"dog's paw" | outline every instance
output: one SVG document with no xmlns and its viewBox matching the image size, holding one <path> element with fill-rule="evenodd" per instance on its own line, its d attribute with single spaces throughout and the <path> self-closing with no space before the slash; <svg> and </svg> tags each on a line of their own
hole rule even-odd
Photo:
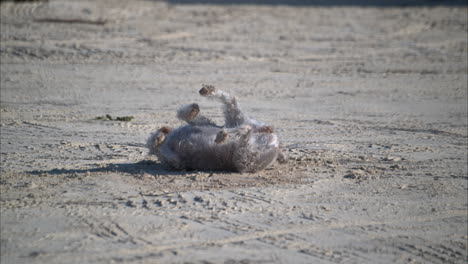
<svg viewBox="0 0 468 264">
<path fill-rule="evenodd" d="M 202 87 L 199 92 L 200 95 L 203 96 L 208 96 L 212 95 L 216 92 L 216 88 L 212 85 L 202 85 Z"/>
<path fill-rule="evenodd" d="M 190 120 L 194 119 L 199 113 L 200 112 L 200 108 L 199 108 L 198 104 L 194 103 L 190 105 L 189 110 L 187 115 L 187 119 Z"/>
<path fill-rule="evenodd" d="M 222 130 L 220 130 L 217 134 L 215 140 L 216 143 L 219 144 L 225 142 L 228 137 L 228 135 L 226 131 Z"/>
<path fill-rule="evenodd" d="M 177 113 L 177 117 L 182 120 L 188 121 L 192 120 L 198 115 L 200 111 L 200 107 L 195 103 L 192 104 L 183 106 L 179 109 Z"/>
</svg>

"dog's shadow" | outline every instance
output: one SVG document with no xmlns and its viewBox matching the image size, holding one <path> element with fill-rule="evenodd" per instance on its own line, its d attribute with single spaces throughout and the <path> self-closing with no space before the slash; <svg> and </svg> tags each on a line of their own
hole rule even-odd
<svg viewBox="0 0 468 264">
<path fill-rule="evenodd" d="M 172 170 L 158 162 L 150 160 L 144 160 L 134 163 L 116 163 L 106 164 L 96 168 L 80 169 L 57 169 L 59 168 L 48 170 L 37 170 L 29 171 L 30 174 L 37 175 L 73 175 L 89 173 L 110 173 L 115 172 L 127 174 L 138 175 L 144 174 L 159 175 L 184 175 L 190 173 L 190 171 L 176 171 Z"/>
</svg>

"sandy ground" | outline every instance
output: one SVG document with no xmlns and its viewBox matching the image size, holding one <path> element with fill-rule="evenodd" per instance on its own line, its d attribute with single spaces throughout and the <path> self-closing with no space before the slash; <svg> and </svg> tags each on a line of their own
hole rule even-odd
<svg viewBox="0 0 468 264">
<path fill-rule="evenodd" d="M 467 8 L 448 6 L 414 6 L 403 8 L 368 6 L 320 6 L 182 4 L 157 1 L 59 1 L 19 3 L 1 2 L 1 200 L 1 263 L 432 263 L 467 263 L 468 253 L 467 218 L 467 68 Z M 173 172 L 162 167 L 155 158 L 148 157 L 144 144 L 148 135 L 162 125 L 179 126 L 174 112 L 180 104 L 198 102 L 204 112 L 222 123 L 219 105 L 199 97 L 197 93 L 202 84 L 212 84 L 237 95 L 242 106 L 252 116 L 275 126 L 291 158 L 289 164 L 273 166 L 260 173 L 248 174 L 209 172 Z M 95 120 L 105 114 L 135 117 L 131 122 Z"/>
</svg>

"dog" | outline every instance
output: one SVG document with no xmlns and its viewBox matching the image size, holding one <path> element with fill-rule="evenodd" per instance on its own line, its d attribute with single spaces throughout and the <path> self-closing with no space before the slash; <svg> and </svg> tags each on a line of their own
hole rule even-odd
<svg viewBox="0 0 468 264">
<path fill-rule="evenodd" d="M 183 106 L 177 111 L 177 117 L 188 124 L 174 129 L 165 126 L 152 133 L 147 141 L 150 155 L 156 155 L 161 163 L 175 170 L 214 170 L 233 171 L 243 173 L 253 173 L 264 169 L 276 161 L 286 163 L 288 159 L 282 150 L 278 135 L 274 133 L 273 127 L 247 117 L 239 107 L 236 98 L 227 93 L 217 89 L 211 85 L 203 85 L 199 93 L 202 97 L 218 100 L 224 105 L 225 126 L 217 126 L 213 121 L 201 114 L 199 105 L 195 103 Z"/>
</svg>

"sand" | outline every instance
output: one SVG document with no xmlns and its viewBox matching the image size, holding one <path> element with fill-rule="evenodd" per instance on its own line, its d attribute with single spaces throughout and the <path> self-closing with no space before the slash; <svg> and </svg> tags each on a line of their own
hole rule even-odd
<svg viewBox="0 0 468 264">
<path fill-rule="evenodd" d="M 466 263 L 468 257 L 467 174 L 468 123 L 467 118 L 467 7 L 412 4 L 406 7 L 382 5 L 286 5 L 280 2 L 251 4 L 214 2 L 102 1 L 1 2 L 1 119 L 1 178 L 0 183 L 1 263 L 423 263 Z M 286 165 L 276 164 L 264 171 L 253 174 L 201 171 L 176 172 L 166 169 L 153 157 L 148 157 L 145 142 L 150 133 L 164 125 L 176 127 L 182 124 L 174 114 L 179 105 L 197 101 L 205 114 L 223 123 L 219 104 L 200 97 L 197 92 L 203 84 L 210 84 L 237 95 L 242 108 L 253 117 L 273 125 L 280 136 L 291 160 Z M 95 119 L 107 115 L 114 117 L 133 116 L 130 122 Z"/>
</svg>

